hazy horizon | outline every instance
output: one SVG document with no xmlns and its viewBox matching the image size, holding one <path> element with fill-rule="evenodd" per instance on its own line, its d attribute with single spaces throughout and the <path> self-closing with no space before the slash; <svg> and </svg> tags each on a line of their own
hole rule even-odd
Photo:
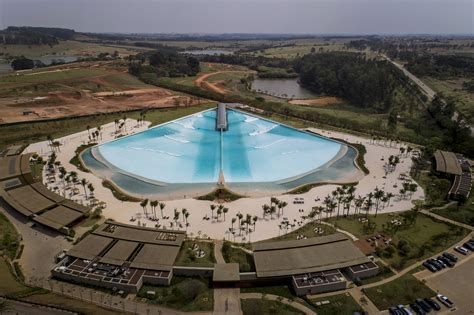
<svg viewBox="0 0 474 315">
<path fill-rule="evenodd" d="M 71 28 L 79 32 L 102 33 L 223 34 L 285 34 L 330 35 L 472 35 L 474 31 L 474 1 L 468 0 L 337 0 L 330 1 L 322 0 L 172 0 L 13 0 L 0 0 L 0 28 L 11 26 L 38 26 Z"/>
</svg>

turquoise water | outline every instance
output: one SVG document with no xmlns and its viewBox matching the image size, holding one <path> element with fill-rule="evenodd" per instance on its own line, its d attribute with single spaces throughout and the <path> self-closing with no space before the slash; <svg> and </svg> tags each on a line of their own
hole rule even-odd
<svg viewBox="0 0 474 315">
<path fill-rule="evenodd" d="M 228 131 L 221 133 L 215 130 L 216 110 L 209 110 L 158 126 L 137 134 L 122 138 L 100 145 L 98 149 L 103 158 L 112 165 L 131 174 L 150 179 L 170 183 L 217 183 L 221 169 L 227 183 L 270 182 L 291 178 L 311 171 L 321 166 L 336 156 L 341 148 L 340 143 L 299 131 L 274 122 L 232 110 L 228 110 Z"/>
</svg>

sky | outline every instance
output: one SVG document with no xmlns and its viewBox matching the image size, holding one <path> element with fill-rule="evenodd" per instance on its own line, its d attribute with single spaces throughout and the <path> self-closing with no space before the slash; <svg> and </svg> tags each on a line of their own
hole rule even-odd
<svg viewBox="0 0 474 315">
<path fill-rule="evenodd" d="M 20 26 L 24 25 L 71 28 L 81 32 L 163 33 L 258 33 L 341 34 L 474 34 L 474 0 L 0 0 L 0 29 L 12 25 Z"/>
</svg>

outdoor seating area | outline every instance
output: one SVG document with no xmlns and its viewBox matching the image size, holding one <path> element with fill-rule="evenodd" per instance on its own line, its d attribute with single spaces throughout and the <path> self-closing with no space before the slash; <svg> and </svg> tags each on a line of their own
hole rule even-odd
<svg viewBox="0 0 474 315">
<path fill-rule="evenodd" d="M 69 250 L 59 264 L 53 268 L 52 273 L 56 278 L 109 288 L 114 288 L 128 292 L 137 292 L 145 282 L 156 285 L 169 285 L 173 274 L 173 266 L 185 237 L 185 231 L 164 230 L 121 224 L 108 219 L 107 221 Z"/>
<path fill-rule="evenodd" d="M 35 182 L 31 173 L 30 160 L 33 154 L 26 154 L 22 155 L 16 155 L 0 158 L 0 197 L 7 206 L 38 223 L 65 234 L 69 234 L 70 228 L 86 216 L 91 209 L 78 204 L 52 192 L 40 182 Z"/>
</svg>

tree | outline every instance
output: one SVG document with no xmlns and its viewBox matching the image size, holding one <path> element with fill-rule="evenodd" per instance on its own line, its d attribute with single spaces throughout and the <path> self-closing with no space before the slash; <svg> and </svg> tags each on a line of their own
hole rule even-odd
<svg viewBox="0 0 474 315">
<path fill-rule="evenodd" d="M 225 222 L 225 217 L 226 213 L 230 210 L 226 207 L 224 207 L 222 211 L 223 211 L 224 216 L 224 220 Z"/>
<path fill-rule="evenodd" d="M 156 200 L 154 200 L 150 202 L 150 205 L 152 209 L 154 219 L 155 217 L 156 219 L 156 207 L 158 206 L 159 202 Z"/>
<path fill-rule="evenodd" d="M 236 221 L 236 218 L 232 218 L 231 223 L 231 228 L 233 232 L 233 226 Z"/>
<path fill-rule="evenodd" d="M 86 179 L 82 178 L 84 179 L 81 179 L 81 185 L 83 186 L 84 192 L 86 199 L 88 199 L 86 188 L 87 183 L 88 183 Z"/>
<path fill-rule="evenodd" d="M 149 200 L 147 199 L 145 199 L 141 201 L 140 204 L 140 205 L 143 209 L 145 216 L 147 216 L 147 211 L 146 207 L 147 207 Z"/>
<path fill-rule="evenodd" d="M 87 187 L 88 187 L 89 190 L 91 195 L 93 195 L 93 193 L 95 189 L 92 183 L 89 183 Z"/>
<path fill-rule="evenodd" d="M 165 208 L 165 204 L 161 202 L 160 201 L 159 205 L 161 213 L 161 217 L 163 218 L 163 209 Z"/>
<path fill-rule="evenodd" d="M 22 70 L 31 69 L 35 67 L 34 61 L 23 56 L 17 58 L 12 61 L 11 65 L 14 70 Z"/>
<path fill-rule="evenodd" d="M 216 205 L 212 204 L 210 205 L 211 213 L 211 219 L 215 218 L 214 217 L 214 213 L 213 215 L 215 208 L 216 210 Z"/>
</svg>

